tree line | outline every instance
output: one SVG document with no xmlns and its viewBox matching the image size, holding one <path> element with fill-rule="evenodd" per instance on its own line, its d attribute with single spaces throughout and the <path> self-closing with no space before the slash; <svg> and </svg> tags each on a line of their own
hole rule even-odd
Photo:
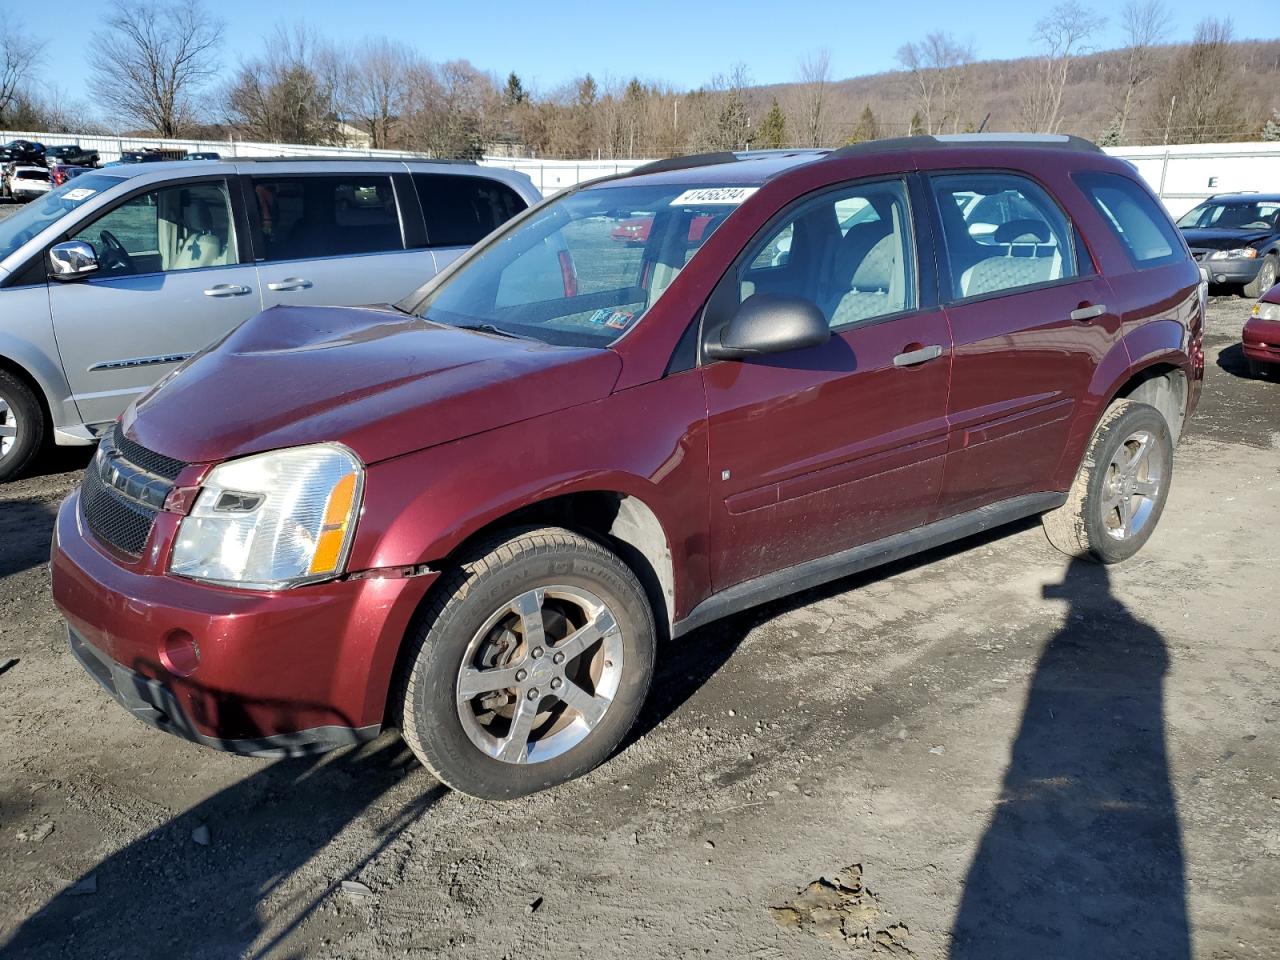
<svg viewBox="0 0 1280 960">
<path fill-rule="evenodd" d="M 1104 144 L 1208 142 L 1280 137 L 1280 113 L 1274 112 L 1280 57 L 1280 44 L 1260 47 L 1264 77 L 1243 57 L 1229 20 L 1205 19 L 1188 42 L 1170 43 L 1169 13 L 1162 0 L 1130 0 L 1118 13 L 1123 46 L 1101 53 L 1094 46 L 1108 19 L 1079 0 L 1064 0 L 1045 14 L 1029 39 L 1034 55 L 1014 61 L 979 61 L 973 45 L 943 31 L 933 31 L 897 50 L 897 70 L 872 77 L 836 80 L 828 50 L 814 50 L 797 59 L 793 82 L 762 87 L 740 63 L 692 91 L 641 78 L 601 79 L 586 74 L 551 90 L 532 91 L 514 71 L 501 78 L 464 60 L 432 61 L 410 45 L 383 37 L 340 44 L 302 25 L 281 25 L 262 39 L 261 49 L 226 67 L 225 25 L 202 0 L 114 0 L 87 54 L 95 111 L 40 82 L 46 43 L 11 22 L 0 27 L 0 127 L 335 145 L 360 145 L 425 152 L 438 157 L 473 158 L 487 152 L 548 157 L 625 159 L 747 148 L 828 147 L 897 135 L 1000 129 L 1082 134 Z"/>
</svg>

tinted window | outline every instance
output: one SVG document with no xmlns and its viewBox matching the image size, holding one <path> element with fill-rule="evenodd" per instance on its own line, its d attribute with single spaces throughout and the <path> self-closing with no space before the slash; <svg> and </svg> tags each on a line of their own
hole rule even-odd
<svg viewBox="0 0 1280 960">
<path fill-rule="evenodd" d="M 1265 230 L 1274 229 L 1280 221 L 1280 202 L 1273 200 L 1235 200 L 1231 201 L 1211 201 L 1194 208 L 1177 221 L 1179 227 L 1253 230 Z"/>
<path fill-rule="evenodd" d="M 1150 267 L 1185 259 L 1186 255 L 1176 230 L 1165 213 L 1143 187 L 1125 177 L 1115 174 L 1084 172 L 1073 176 L 1091 202 L 1113 229 L 1135 266 Z"/>
<path fill-rule="evenodd" d="M 816 304 L 835 328 L 913 308 L 916 303 L 914 259 L 911 237 L 911 220 L 905 187 L 899 180 L 844 188 L 803 202 L 754 245 L 737 274 L 739 300 L 744 301 L 758 292 L 804 298 Z"/>
<path fill-rule="evenodd" d="M 415 174 L 413 178 L 424 213 L 430 246 L 471 246 L 528 206 L 523 199 L 505 184 L 480 176 L 433 174 Z"/>
<path fill-rule="evenodd" d="M 269 261 L 295 260 L 390 251 L 403 249 L 398 209 L 390 175 L 367 175 L 363 176 L 302 176 L 256 177 L 252 179 L 253 191 L 263 235 L 263 259 Z"/>
<path fill-rule="evenodd" d="M 942 225 L 954 299 L 995 294 L 1074 276 L 1078 273 L 1070 239 L 1072 232 L 1067 218 L 1044 190 L 1026 178 L 1007 174 L 969 173 L 931 177 Z"/>
<path fill-rule="evenodd" d="M 101 275 L 124 276 L 232 265 L 239 262 L 234 224 L 227 186 L 221 181 L 168 187 L 133 197 L 78 230 L 74 237 L 93 246 L 99 259 Z"/>
</svg>

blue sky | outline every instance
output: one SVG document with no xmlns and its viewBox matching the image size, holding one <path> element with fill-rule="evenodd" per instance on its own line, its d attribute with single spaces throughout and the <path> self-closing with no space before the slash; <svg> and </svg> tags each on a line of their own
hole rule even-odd
<svg viewBox="0 0 1280 960">
<path fill-rule="evenodd" d="M 533 88 L 546 91 L 585 71 L 600 77 L 664 80 L 678 87 L 695 87 L 739 61 L 747 64 L 753 82 L 782 82 L 795 78 L 797 60 L 803 53 L 824 46 L 830 50 L 833 74 L 839 78 L 892 69 L 897 47 L 931 30 L 942 30 L 973 43 L 979 58 L 1012 58 L 1032 52 L 1028 36 L 1051 3 L 1002 0 L 921 0 L 900 4 L 854 0 L 737 0 L 730 2 L 639 0 L 635 2 L 559 0 L 544 3 L 347 0 L 218 0 L 209 4 L 229 25 L 223 55 L 228 72 L 242 55 L 256 53 L 275 24 L 304 21 L 330 38 L 350 40 L 381 34 L 406 41 L 434 60 L 462 58 L 503 77 L 513 68 Z M 97 1 L 53 17 L 28 20 L 31 30 L 49 40 L 43 76 L 75 99 L 86 78 L 84 53 L 99 22 Z M 1187 40 L 1207 7 L 1187 0 L 1169 0 L 1172 39 Z M 1096 45 L 1109 48 L 1122 42 L 1117 3 L 1093 0 L 1095 10 L 1115 10 Z M 1248 36 L 1254 17 L 1244 17 L 1236 24 L 1238 36 Z"/>
</svg>

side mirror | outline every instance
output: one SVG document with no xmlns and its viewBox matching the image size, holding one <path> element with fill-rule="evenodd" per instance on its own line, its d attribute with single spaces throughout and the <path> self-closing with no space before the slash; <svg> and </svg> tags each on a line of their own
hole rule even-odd
<svg viewBox="0 0 1280 960">
<path fill-rule="evenodd" d="M 751 356 L 773 354 L 820 345 L 830 339 L 830 326 L 825 316 L 813 302 L 802 298 L 756 293 L 744 301 L 720 332 L 718 340 L 713 336 L 704 345 L 703 355 L 711 359 L 738 359 Z"/>
<path fill-rule="evenodd" d="M 99 262 L 94 247 L 85 241 L 67 241 L 55 245 L 49 250 L 50 276 L 59 280 L 75 280 L 99 271 Z"/>
</svg>

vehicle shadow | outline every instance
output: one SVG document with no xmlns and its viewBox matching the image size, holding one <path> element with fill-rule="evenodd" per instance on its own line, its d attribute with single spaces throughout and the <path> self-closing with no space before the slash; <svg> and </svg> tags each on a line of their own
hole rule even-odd
<svg viewBox="0 0 1280 960">
<path fill-rule="evenodd" d="M 1244 379 L 1251 379 L 1249 372 L 1246 358 L 1241 344 L 1235 343 L 1221 350 L 1218 354 L 1216 361 L 1218 367 L 1228 373 Z"/>
<path fill-rule="evenodd" d="M 13 575 L 48 562 L 51 538 L 57 505 L 46 500 L 30 498 L 0 499 L 0 579 Z"/>
<path fill-rule="evenodd" d="M 1135 617 L 1111 593 L 1106 568 L 1073 560 L 1061 584 L 1045 587 L 1045 597 L 1069 602 L 1063 627 L 1051 638 L 1039 658 L 995 812 L 972 860 L 952 930 L 951 958 L 1075 960 L 1082 957 L 1169 960 L 1191 957 L 1180 824 L 1170 779 L 1164 732 L 1163 681 L 1169 659 L 1161 634 Z"/>
<path fill-rule="evenodd" d="M 402 742 L 385 737 L 359 747 L 318 757 L 272 762 L 97 863 L 18 927 L 7 943 L 0 943 L 3 958 L 99 957 L 260 957 L 293 951 L 288 939 L 346 879 L 354 878 L 445 793 L 445 789 L 417 765 Z M 373 804 L 411 776 L 423 783 L 399 809 L 378 813 L 385 824 L 372 848 L 351 862 L 341 877 L 318 881 L 312 890 L 285 896 L 280 889 L 293 874 Z M 191 834 L 203 824 L 209 829 L 208 845 L 197 844 Z"/>
</svg>

